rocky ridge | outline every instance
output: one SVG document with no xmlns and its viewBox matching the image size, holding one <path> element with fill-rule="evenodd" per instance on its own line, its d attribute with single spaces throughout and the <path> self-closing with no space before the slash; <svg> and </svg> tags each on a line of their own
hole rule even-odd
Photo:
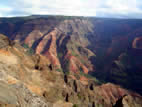
<svg viewBox="0 0 142 107">
<path fill-rule="evenodd" d="M 0 21 L 0 33 L 7 35 L 11 40 L 10 40 L 4 36 L 1 36 L 1 41 L 0 45 L 1 49 L 0 52 L 5 54 L 0 54 L 0 60 L 3 64 L 1 69 L 4 68 L 4 72 L 8 75 L 15 79 L 10 80 L 10 83 L 17 80 L 21 82 L 25 88 L 38 97 L 41 101 L 44 106 L 45 102 L 48 106 L 65 106 L 63 105 L 74 106 L 88 107 L 101 106 L 108 107 L 121 105 L 126 106 L 141 106 L 141 96 L 135 92 L 142 94 L 142 84 L 142 76 L 141 67 L 142 63 L 141 60 L 142 56 L 141 45 L 141 36 L 142 32 L 141 28 L 142 24 L 140 20 L 130 20 L 94 18 L 71 17 L 55 16 L 38 16 L 40 17 L 32 16 L 21 18 L 7 18 L 9 19 L 1 18 Z M 20 43 L 23 47 L 19 46 Z M 14 82 L 15 85 L 18 82 Z M 22 103 L 25 104 L 30 104 L 28 103 Z M 111 84 L 113 83 L 118 85 Z M 132 90 L 134 91 L 127 91 Z"/>
<path fill-rule="evenodd" d="M 133 107 L 141 107 L 142 103 L 141 104 L 142 98 L 140 95 L 139 95 L 121 88 L 120 86 L 114 85 L 110 83 L 106 84 L 100 85 L 94 81 L 89 79 L 87 80 L 78 80 L 71 75 L 66 75 L 62 72 L 58 72 L 51 67 L 51 62 L 44 56 L 36 54 L 37 55 L 29 55 L 26 51 L 28 50 L 26 50 L 17 43 L 10 41 L 6 36 L 2 35 L 0 35 L 0 44 L 4 44 L 0 46 L 0 79 L 0 106 L 11 107 L 76 107 L 74 106 L 82 107 L 98 107 L 102 106 L 106 107 L 110 107 L 116 104 L 119 99 L 124 96 L 128 96 L 129 97 L 124 97 L 122 102 L 126 105 L 133 105 Z"/>
</svg>

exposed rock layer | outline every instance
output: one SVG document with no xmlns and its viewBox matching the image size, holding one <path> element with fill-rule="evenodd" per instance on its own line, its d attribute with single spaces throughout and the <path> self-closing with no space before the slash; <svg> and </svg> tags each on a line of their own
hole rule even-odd
<svg viewBox="0 0 142 107">
<path fill-rule="evenodd" d="M 55 70 L 51 70 L 49 66 L 50 64 L 48 60 L 48 59 L 43 56 L 39 55 L 41 56 L 36 55 L 30 56 L 24 52 L 24 48 L 19 45 L 16 43 L 13 45 L 5 44 L 5 46 L 4 47 L 0 49 L 0 62 L 0 103 L 2 106 L 19 107 L 72 107 L 73 105 L 77 105 L 80 107 L 86 107 L 90 105 L 98 106 L 101 105 L 107 107 L 109 107 L 113 105 L 118 99 L 126 94 L 130 96 L 130 98 L 132 98 L 133 100 L 130 99 L 132 104 L 137 104 L 141 105 L 142 97 L 139 95 L 135 93 L 130 92 L 115 85 L 111 84 L 105 84 L 100 86 L 92 80 L 86 80 L 86 84 L 79 80 L 74 79 L 71 75 L 65 75 L 61 72 L 56 72 Z M 8 43 L 8 37 L 6 41 L 4 40 L 5 36 L 1 35 L 0 36 L 0 42 L 1 44 L 6 43 Z M 40 66 L 38 67 L 43 69 L 36 69 L 35 66 Z M 135 96 L 138 100 L 135 101 Z M 126 102 L 125 100 L 125 104 L 127 104 Z M 138 106 L 134 106 L 132 107 L 136 107 Z"/>
</svg>

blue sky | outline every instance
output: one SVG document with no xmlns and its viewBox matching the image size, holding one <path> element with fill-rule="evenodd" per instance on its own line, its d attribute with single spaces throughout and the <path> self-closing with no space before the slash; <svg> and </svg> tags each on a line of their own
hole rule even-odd
<svg viewBox="0 0 142 107">
<path fill-rule="evenodd" d="M 128 18 L 142 18 L 142 0 L 1 0 L 0 3 L 0 17 L 4 17 L 21 16 L 25 16 L 33 14 L 39 14 L 43 15 L 47 14 L 58 15 L 80 16 L 90 16 L 105 17 L 109 17 Z"/>
</svg>

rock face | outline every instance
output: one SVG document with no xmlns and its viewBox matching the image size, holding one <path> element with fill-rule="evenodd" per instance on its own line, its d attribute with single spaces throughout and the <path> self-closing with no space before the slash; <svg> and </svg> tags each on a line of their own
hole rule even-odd
<svg viewBox="0 0 142 107">
<path fill-rule="evenodd" d="M 9 41 L 8 37 L 4 36 L 5 35 L 0 34 L 1 38 L 0 44 L 0 48 L 4 48 L 8 46 L 9 44 L 10 46 L 10 39 Z"/>
<path fill-rule="evenodd" d="M 141 107 L 141 103 L 137 103 L 140 101 L 136 98 L 136 99 L 131 97 L 131 96 L 126 95 L 124 96 L 119 99 L 118 100 L 114 106 L 115 107 L 132 107 L 130 106 L 134 107 L 133 106 Z M 133 101 L 134 101 L 134 102 L 133 103 Z"/>
<path fill-rule="evenodd" d="M 4 101 L 0 104 L 10 104 L 20 106 L 47 106 L 52 107 L 56 106 L 91 107 L 98 107 L 102 106 L 106 107 L 117 106 L 117 102 L 121 101 L 121 105 L 133 105 L 134 107 L 141 106 L 141 97 L 140 95 L 122 88 L 119 85 L 125 88 L 130 89 L 138 93 L 142 94 L 142 59 L 141 42 L 142 28 L 141 30 L 142 21 L 138 20 L 103 19 L 97 18 L 68 17 L 59 16 L 31 16 L 24 18 L 8 18 L 10 19 L 1 18 L 0 23 L 0 33 L 7 35 L 8 36 L 0 35 L 0 66 L 2 83 L 1 87 L 9 87 L 13 90 L 17 89 L 17 91 L 9 94 L 14 97 L 12 100 L 4 96 Z M 126 94 L 129 97 L 128 102 L 124 100 Z M 102 84 L 102 82 L 112 82 L 107 84 Z M 17 97 L 17 93 L 20 95 L 20 101 Z M 2 92 L 6 95 L 8 93 Z M 119 84 L 115 85 L 111 83 Z M 136 98 L 137 100 L 132 100 Z M 28 98 L 24 97 L 28 96 Z"/>
<path fill-rule="evenodd" d="M 129 104 L 134 106 L 132 107 L 139 107 L 136 105 L 142 106 L 141 101 L 142 101 L 142 97 L 140 95 L 121 88 L 120 86 L 114 85 L 110 83 L 108 84 L 98 85 L 98 83 L 93 80 L 89 79 L 84 79 L 84 83 L 83 80 L 79 80 L 75 78 L 74 79 L 72 74 L 63 74 L 63 72 L 57 72 L 56 69 L 50 69 L 50 65 L 51 65 L 50 61 L 44 56 L 40 55 L 32 55 L 32 56 L 25 52 L 26 50 L 18 44 L 16 43 L 12 44 L 14 45 L 9 45 L 7 41 L 11 41 L 5 36 L 0 34 L 0 44 L 5 44 L 3 48 L 0 49 L 0 105 L 6 107 L 77 107 L 75 106 L 82 107 L 87 107 L 89 106 L 94 107 L 94 106 L 98 107 L 102 106 L 106 107 L 110 107 L 116 104 L 118 99 L 124 96 L 125 95 L 129 95 L 128 98 L 122 99 L 125 101 L 121 101 L 126 105 Z"/>
<path fill-rule="evenodd" d="M 139 37 L 135 38 L 133 42 L 133 46 L 131 47 L 135 48 L 142 49 L 142 37 Z"/>
</svg>

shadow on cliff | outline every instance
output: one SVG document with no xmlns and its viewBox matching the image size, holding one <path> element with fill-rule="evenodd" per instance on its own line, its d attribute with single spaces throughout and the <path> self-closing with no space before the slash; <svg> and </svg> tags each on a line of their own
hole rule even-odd
<svg viewBox="0 0 142 107">
<path fill-rule="evenodd" d="M 142 59 L 142 57 L 136 58 L 135 57 L 133 61 L 130 62 L 137 62 L 137 63 L 129 68 L 129 65 L 127 69 L 126 65 L 122 65 L 125 67 L 123 68 L 119 67 L 117 64 L 113 63 L 108 67 L 104 67 L 102 62 L 102 66 L 101 63 L 97 64 L 96 64 L 97 62 L 95 57 L 91 57 L 90 59 L 93 64 L 98 66 L 93 67 L 95 68 L 95 71 L 91 72 L 90 71 L 90 75 L 91 75 L 99 80 L 100 82 L 105 83 L 111 82 L 112 83 L 122 86 L 122 87 L 127 89 L 138 93 L 142 95 L 142 79 L 141 74 L 142 76 L 142 70 L 141 66 L 142 64 L 140 60 Z M 122 64 L 121 62 L 120 64 Z"/>
</svg>

